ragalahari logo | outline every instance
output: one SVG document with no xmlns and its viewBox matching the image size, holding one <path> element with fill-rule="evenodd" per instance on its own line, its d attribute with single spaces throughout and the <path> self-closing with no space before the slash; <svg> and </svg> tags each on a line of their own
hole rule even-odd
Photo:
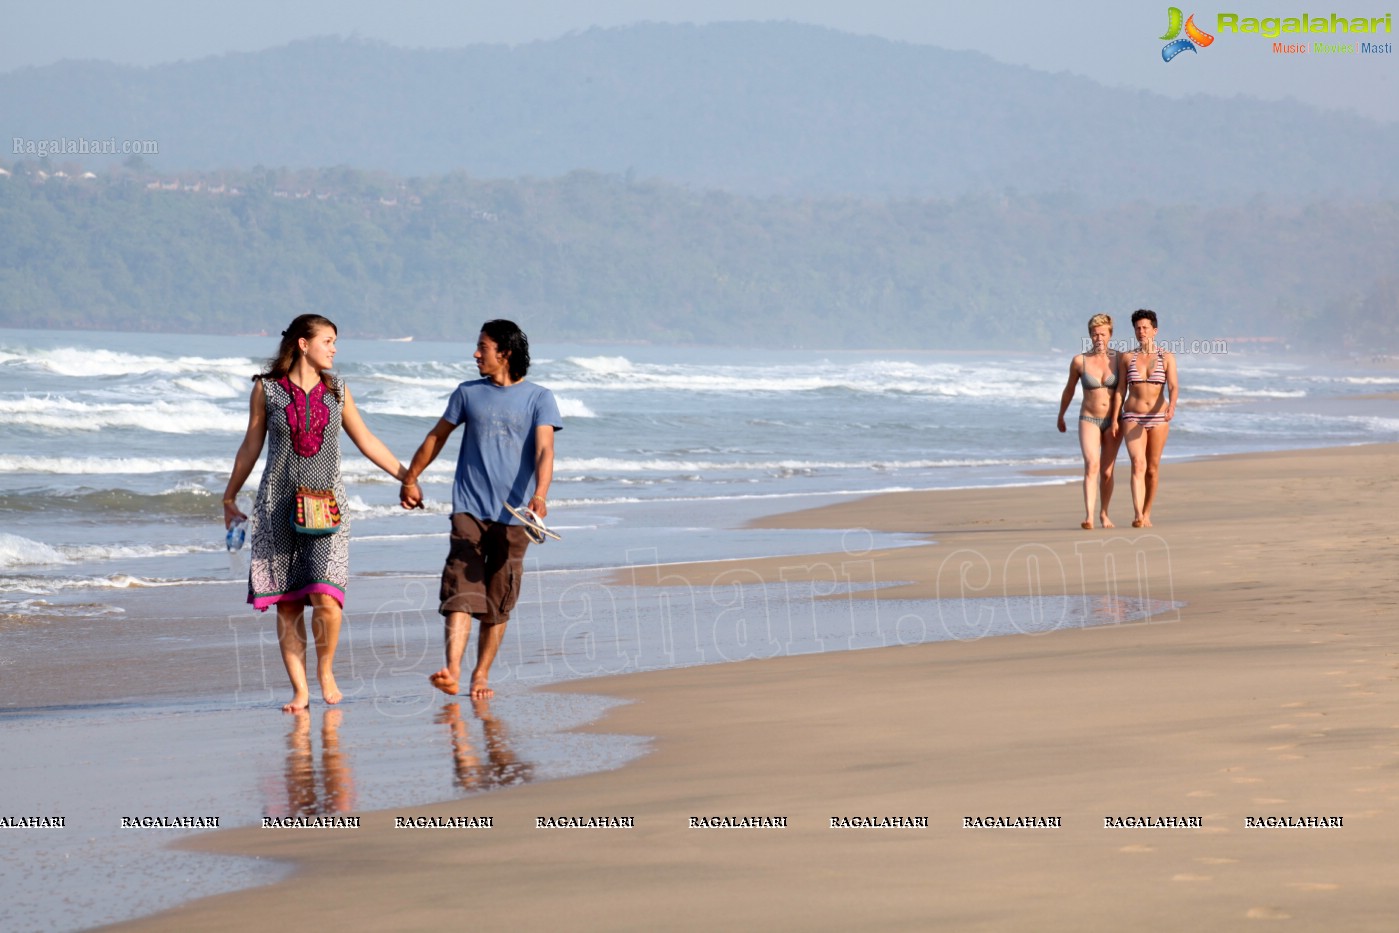
<svg viewBox="0 0 1399 933">
<path fill-rule="evenodd" d="M 1161 49 L 1163 61 L 1168 62 L 1185 50 L 1196 52 L 1196 47 L 1207 47 L 1214 41 L 1214 37 L 1200 30 L 1193 22 L 1193 14 L 1182 22 L 1182 11 L 1175 7 L 1168 8 L 1169 24 L 1167 32 L 1160 38 L 1168 43 Z M 1179 38 L 1183 26 L 1185 38 Z"/>
</svg>

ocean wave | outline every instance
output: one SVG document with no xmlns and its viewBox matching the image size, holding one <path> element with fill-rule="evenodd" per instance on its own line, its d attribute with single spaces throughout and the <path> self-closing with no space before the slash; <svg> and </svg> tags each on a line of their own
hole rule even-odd
<svg viewBox="0 0 1399 933">
<path fill-rule="evenodd" d="M 556 400 L 562 417 L 569 418 L 589 419 L 598 417 L 596 413 L 580 400 L 568 398 L 557 398 Z"/>
<path fill-rule="evenodd" d="M 348 484 L 363 483 L 371 485 L 389 484 L 397 487 L 399 481 L 363 457 L 351 448 L 354 456 L 347 455 L 342 459 L 341 472 L 342 477 Z M 452 481 L 455 470 L 455 456 L 447 456 L 438 458 L 420 477 L 420 481 L 427 483 Z M 245 488 L 248 492 L 255 491 L 256 486 L 251 480 Z M 225 473 L 231 464 L 231 460 L 223 466 Z"/>
<path fill-rule="evenodd" d="M 1027 467 L 1063 463 L 1060 458 L 957 458 L 894 460 L 764 460 L 731 462 L 656 458 L 643 460 L 630 460 L 615 458 L 559 459 L 555 470 L 567 474 L 658 472 L 663 473 L 685 472 L 694 474 L 711 473 L 755 472 L 768 474 L 786 471 L 829 470 L 860 470 L 881 471 L 1008 466 Z"/>
<path fill-rule="evenodd" d="M 119 615 L 125 615 L 125 609 L 102 603 L 51 603 L 40 596 L 16 600 L 0 599 L 0 621 L 20 621 Z M 4 584 L 0 581 L 0 592 L 5 592 Z M 34 580 L 30 580 L 29 585 L 41 585 Z M 10 659 L 0 660 L 1 667 Z M 13 590 L 9 592 L 28 592 L 21 590 Z M 78 585 L 87 585 L 83 582 Z"/>
<path fill-rule="evenodd" d="M 70 377 L 101 377 L 139 375 L 153 373 L 169 376 L 173 374 L 218 372 L 242 375 L 246 380 L 260 365 L 246 357 L 209 358 L 184 356 L 177 357 L 133 354 L 97 348 L 75 347 L 57 347 L 50 349 L 25 352 L 19 359 L 19 363 L 42 371 Z"/>
<path fill-rule="evenodd" d="M 222 375 L 194 375 L 172 379 L 172 384 L 183 391 L 209 398 L 246 398 L 251 392 L 252 384 L 249 378 L 226 374 Z"/>
<path fill-rule="evenodd" d="M 1399 387 L 1399 376 L 1375 376 L 1371 377 L 1355 376 L 1347 376 L 1336 380 L 1344 384 L 1367 386 L 1390 386 Z"/>
<path fill-rule="evenodd" d="M 73 497 L 110 494 L 152 497 L 150 504 L 165 508 L 172 505 L 160 497 L 197 497 L 202 500 L 223 492 L 223 482 L 232 467 L 232 456 L 225 458 L 168 458 L 152 457 L 106 458 L 62 457 L 0 454 L 0 475 L 19 475 L 38 479 L 55 476 L 104 476 L 109 477 L 191 473 L 213 475 L 216 479 L 214 488 L 192 481 L 179 481 L 169 488 L 155 492 L 136 493 L 115 486 L 99 489 L 90 488 L 55 492 L 47 488 L 41 489 L 42 493 Z M 342 476 L 347 483 L 385 484 L 398 485 L 395 479 L 356 453 L 342 460 Z M 454 460 L 440 459 L 421 476 L 422 482 L 450 482 L 454 472 Z M 258 461 L 243 488 L 244 497 L 255 493 L 261 478 L 263 462 Z"/>
<path fill-rule="evenodd" d="M 231 466 L 231 456 L 227 459 L 201 458 L 165 458 L 151 457 L 107 458 L 99 457 L 89 458 L 0 454 L 0 473 L 76 475 L 97 474 L 104 475 L 173 473 L 184 472 L 227 472 Z"/>
<path fill-rule="evenodd" d="M 210 431 L 243 432 L 247 424 L 247 413 L 231 413 L 210 402 L 198 400 L 172 402 L 158 399 L 147 404 L 75 401 L 63 396 L 26 396 L 0 401 L 0 424 L 10 424 L 62 431 L 95 431 L 111 428 L 133 428 L 161 433 L 184 434 L 206 433 Z"/>
<path fill-rule="evenodd" d="M 54 545 L 7 533 L 0 533 L 0 570 L 25 567 L 58 566 L 116 560 L 167 557 L 216 552 L 224 549 L 222 542 L 211 544 L 118 545 L 107 544 Z"/>
<path fill-rule="evenodd" d="M 591 357 L 571 356 L 564 359 L 565 363 L 586 371 L 611 376 L 621 372 L 631 372 L 634 368 L 634 364 L 624 356 L 597 356 Z"/>
<path fill-rule="evenodd" d="M 453 383 L 438 392 L 425 392 L 417 389 L 385 395 L 377 394 L 371 398 L 362 398 L 356 393 L 357 405 L 366 416 L 393 416 L 423 419 L 429 425 L 435 422 L 445 408 L 449 394 L 459 383 Z M 579 399 L 555 396 L 562 416 L 566 418 L 596 418 L 597 414 Z"/>
<path fill-rule="evenodd" d="M 396 387 L 406 387 L 412 389 L 425 389 L 444 396 L 463 382 L 472 378 L 474 374 L 452 373 L 435 376 L 413 375 L 375 372 L 367 375 L 370 379 Z"/>
<path fill-rule="evenodd" d="M 227 582 L 209 580 L 146 578 L 123 574 L 114 574 L 105 576 L 53 577 L 9 575 L 0 576 L 0 593 L 36 596 L 50 595 L 70 590 L 85 589 L 126 589 L 186 586 L 193 584 Z"/>
<path fill-rule="evenodd" d="M 1029 364 L 1008 380 L 1005 368 L 941 363 L 925 364 L 896 361 L 878 361 L 849 364 L 753 367 L 635 364 L 622 358 L 592 357 L 572 372 L 540 377 L 539 382 L 557 393 L 584 391 L 633 392 L 671 391 L 734 395 L 769 395 L 838 392 L 859 396 L 923 396 L 949 398 L 996 398 L 1056 401 L 1062 384 L 1057 365 L 1052 369 L 1042 361 Z M 608 368 L 612 361 L 621 361 L 617 368 Z M 578 364 L 581 358 L 569 358 L 570 362 Z"/>
<path fill-rule="evenodd" d="M 74 490 L 41 489 L 0 493 L 0 512 L 29 513 L 54 513 L 59 511 L 94 515 L 99 521 L 161 516 L 208 516 L 218 512 L 217 496 L 212 491 L 193 483 L 182 483 L 171 489 L 150 493 L 139 492 L 123 488 L 85 488 Z"/>
<path fill-rule="evenodd" d="M 8 533 L 0 533 L 0 571 L 18 567 L 30 567 L 63 564 L 72 562 L 60 550 L 50 545 Z"/>
<path fill-rule="evenodd" d="M 1013 486 L 1020 487 L 1061 485 L 1079 481 L 1072 477 L 1057 477 L 1027 481 L 1022 478 L 1012 483 L 990 484 L 967 484 L 931 487 L 913 486 L 886 486 L 836 489 L 813 492 L 809 490 L 739 494 L 651 497 L 606 496 L 602 497 L 581 497 L 561 499 L 554 503 L 555 508 L 608 506 L 612 505 L 686 503 L 804 499 L 831 497 L 844 498 L 930 491 L 959 491 Z"/>
<path fill-rule="evenodd" d="M 1191 391 L 1212 394 L 1229 398 L 1235 400 L 1240 400 L 1253 398 L 1270 399 L 1274 398 L 1281 399 L 1304 398 L 1308 396 L 1308 392 L 1304 389 L 1287 390 L 1256 387 L 1252 388 L 1235 384 L 1221 385 L 1191 384 Z"/>
<path fill-rule="evenodd" d="M 1388 435 L 1392 440 L 1399 429 L 1399 418 L 1390 418 L 1375 416 L 1348 416 L 1345 420 L 1351 424 L 1358 425 L 1370 432 L 1381 435 Z"/>
</svg>

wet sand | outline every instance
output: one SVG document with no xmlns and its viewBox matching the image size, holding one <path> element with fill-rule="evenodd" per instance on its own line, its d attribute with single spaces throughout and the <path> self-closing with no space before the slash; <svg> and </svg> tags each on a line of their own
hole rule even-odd
<svg viewBox="0 0 1399 933">
<path fill-rule="evenodd" d="M 601 678 L 548 689 L 628 698 L 587 731 L 654 736 L 653 753 L 617 771 L 507 789 L 463 802 L 362 813 L 360 829 L 237 829 L 193 837 L 182 847 L 295 863 L 291 878 L 262 888 L 220 895 L 117 927 L 130 930 L 243 930 L 267 925 L 348 929 L 432 929 L 462 923 L 519 929 L 622 930 L 678 929 L 1237 930 L 1265 920 L 1304 930 L 1391 930 L 1399 903 L 1399 849 L 1399 637 L 1395 630 L 1399 537 L 1393 526 L 1399 447 L 1385 445 L 1166 464 L 1153 530 L 1080 531 L 1077 486 L 896 494 L 782 517 L 788 527 L 862 527 L 927 533 L 935 544 L 886 552 L 851 552 L 820 559 L 667 568 L 667 575 L 721 592 L 736 579 L 874 579 L 907 584 L 857 597 L 895 643 L 937 621 L 899 615 L 899 598 L 1144 594 L 1183 605 L 1144 622 L 1026 635 L 786 657 Z M 398 829 L 398 817 L 489 817 L 491 828 Z M 1114 517 L 1125 527 L 1130 514 L 1124 460 Z M 757 615 L 739 620 L 761 642 L 775 620 Z M 898 826 L 832 827 L 848 817 Z"/>
</svg>

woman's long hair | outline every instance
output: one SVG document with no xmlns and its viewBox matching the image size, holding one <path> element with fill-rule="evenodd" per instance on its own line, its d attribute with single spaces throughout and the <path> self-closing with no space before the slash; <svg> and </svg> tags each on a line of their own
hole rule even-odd
<svg viewBox="0 0 1399 933">
<path fill-rule="evenodd" d="M 299 339 L 312 340 L 321 329 L 328 328 L 338 333 L 338 329 L 334 323 L 325 317 L 317 314 L 303 314 L 294 319 L 281 334 L 281 341 L 276 355 L 268 360 L 263 371 L 252 378 L 277 380 L 288 375 L 302 356 L 299 344 Z M 329 371 L 321 371 L 320 376 L 322 383 L 339 397 L 334 381 Z"/>
</svg>

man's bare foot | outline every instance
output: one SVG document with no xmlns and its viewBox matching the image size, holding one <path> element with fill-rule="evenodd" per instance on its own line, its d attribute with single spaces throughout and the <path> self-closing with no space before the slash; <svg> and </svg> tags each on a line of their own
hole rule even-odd
<svg viewBox="0 0 1399 933">
<path fill-rule="evenodd" d="M 286 713 L 293 713 L 305 711 L 309 705 L 309 694 L 298 691 L 290 702 L 282 706 L 282 711 Z"/>
<path fill-rule="evenodd" d="M 487 677 L 483 675 L 477 675 L 472 678 L 470 690 L 470 697 L 473 699 L 484 699 L 494 697 L 494 692 L 488 685 Z"/>
<path fill-rule="evenodd" d="M 326 673 L 318 678 L 322 691 L 324 701 L 329 705 L 334 705 L 339 703 L 343 697 L 334 678 L 333 674 Z"/>
<path fill-rule="evenodd" d="M 1103 515 L 1100 521 L 1101 527 L 1106 529 L 1115 528 L 1115 524 L 1105 515 Z"/>
<path fill-rule="evenodd" d="M 459 681 L 446 667 L 428 676 L 429 682 L 440 691 L 450 695 L 457 695 L 459 691 Z"/>
</svg>

